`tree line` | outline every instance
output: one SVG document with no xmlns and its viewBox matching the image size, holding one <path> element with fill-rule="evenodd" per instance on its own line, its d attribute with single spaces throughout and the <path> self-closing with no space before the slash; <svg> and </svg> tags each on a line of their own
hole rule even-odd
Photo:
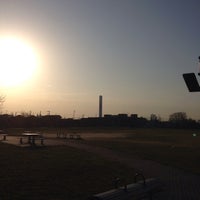
<svg viewBox="0 0 200 200">
<path fill-rule="evenodd" d="M 139 127 L 142 128 L 142 127 L 146 128 L 151 127 L 151 128 L 155 127 L 160 128 L 200 128 L 200 122 L 187 117 L 187 114 L 184 112 L 175 112 L 177 113 L 172 113 L 167 121 L 162 121 L 160 117 L 154 114 L 151 114 L 149 119 L 143 117 L 139 117 L 135 114 L 128 116 L 127 114 L 109 115 L 105 115 L 101 118 L 96 117 L 82 118 L 78 119 L 68 118 L 67 119 L 63 118 L 59 115 L 34 115 L 30 113 L 23 113 L 19 115 L 0 114 L 0 129 L 13 128 L 28 128 L 51 127 L 70 127 L 99 126 L 122 127 L 131 127 L 135 128 Z"/>
</svg>

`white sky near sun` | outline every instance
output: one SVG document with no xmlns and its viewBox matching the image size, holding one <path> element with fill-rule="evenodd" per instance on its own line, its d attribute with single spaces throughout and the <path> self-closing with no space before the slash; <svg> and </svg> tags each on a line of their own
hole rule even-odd
<svg viewBox="0 0 200 200">
<path fill-rule="evenodd" d="M 198 25 L 199 13 L 199 2 L 195 0 L 188 1 L 172 0 L 168 1 L 160 0 L 145 1 L 131 0 L 101 0 L 79 0 L 75 1 L 65 0 L 42 0 L 29 1 L 19 0 L 0 0 L 0 36 L 11 36 L 18 39 L 29 46 L 34 52 L 37 58 L 37 69 L 32 76 L 22 84 L 14 87 L 5 88 L 1 83 L 0 88 L 0 94 L 6 95 L 6 101 L 4 105 L 4 112 L 14 112 L 31 111 L 35 113 L 45 113 L 50 110 L 52 114 L 60 114 L 64 117 L 72 117 L 75 109 L 77 117 L 86 116 L 96 116 L 98 112 L 98 96 L 103 95 L 104 105 L 103 114 L 136 113 L 140 116 L 149 117 L 153 112 L 166 120 L 171 113 L 181 111 L 186 112 L 191 118 L 200 119 L 199 106 L 199 94 L 188 92 L 182 77 L 182 73 L 191 72 L 198 73 L 198 57 L 200 53 L 200 29 Z M 12 56 L 10 62 L 16 59 Z"/>
</svg>

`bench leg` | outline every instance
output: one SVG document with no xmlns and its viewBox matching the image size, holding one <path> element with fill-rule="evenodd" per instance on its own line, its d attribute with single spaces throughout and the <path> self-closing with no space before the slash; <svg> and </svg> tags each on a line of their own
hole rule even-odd
<svg viewBox="0 0 200 200">
<path fill-rule="evenodd" d="M 6 139 L 6 135 L 4 135 L 3 138 L 4 142 Z"/>
</svg>

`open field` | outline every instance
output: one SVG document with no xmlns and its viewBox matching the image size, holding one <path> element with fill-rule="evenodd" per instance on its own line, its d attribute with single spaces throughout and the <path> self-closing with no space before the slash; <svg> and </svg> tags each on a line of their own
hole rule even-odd
<svg viewBox="0 0 200 200">
<path fill-rule="evenodd" d="M 101 191 L 107 190 L 113 188 L 113 179 L 117 176 L 126 178 L 127 182 L 132 182 L 134 175 L 134 170 L 114 162 L 110 162 L 92 154 L 71 148 L 66 146 L 46 147 L 36 149 L 28 148 L 21 148 L 11 145 L 0 143 L 0 156 L 1 160 L 0 165 L 0 199 L 7 200 L 37 200 L 58 200 L 75 199 L 79 200 L 86 199 L 91 195 Z"/>
<path fill-rule="evenodd" d="M 57 129 L 41 129 L 40 131 L 44 133 L 44 136 L 49 137 L 54 137 L 58 131 L 62 131 L 68 134 L 72 133 L 76 133 L 80 134 L 83 139 L 85 143 L 89 143 L 91 145 L 106 147 L 106 148 L 121 152 L 127 154 L 125 155 L 137 156 L 141 158 L 153 160 L 163 164 L 174 166 L 183 169 L 188 170 L 195 173 L 200 173 L 200 130 L 194 130 L 186 129 L 188 130 L 176 129 L 140 129 L 118 128 L 101 128 L 95 127 L 97 128 L 85 128 Z M 23 130 L 19 129 L 17 130 L 9 130 L 11 134 L 19 134 Z"/>
<path fill-rule="evenodd" d="M 36 148 L 21 148 L 12 145 L 0 143 L 0 156 L 1 160 L 0 165 L 0 198 L 4 200 L 16 199 L 23 200 L 28 199 L 33 200 L 37 199 L 46 200 L 62 200 L 67 199 L 72 200 L 81 200 L 86 199 L 93 194 L 98 193 L 113 188 L 113 179 L 117 176 L 123 179 L 128 183 L 133 182 L 134 172 L 134 167 L 129 167 L 114 161 L 110 161 L 94 153 L 88 152 L 70 147 L 66 145 L 56 146 L 48 146 Z M 82 139 L 75 145 L 84 144 L 95 147 L 101 147 L 112 150 L 114 152 L 119 152 L 125 156 L 143 158 L 153 160 L 171 166 L 175 166 L 192 172 L 199 173 L 200 161 L 200 130 L 145 129 L 112 129 L 108 128 L 102 129 L 85 129 L 72 129 L 62 130 L 69 134 L 74 132 L 80 134 Z M 40 129 L 45 137 L 55 138 L 58 129 Z M 7 131 L 11 135 L 18 135 L 24 130 L 20 129 L 12 129 Z"/>
<path fill-rule="evenodd" d="M 163 164 L 173 166 L 196 173 L 200 173 L 200 130 L 191 130 L 169 129 L 137 129 L 133 130 L 121 130 L 121 136 L 120 133 L 114 135 L 110 133 L 113 136 L 104 138 L 96 137 L 90 138 L 89 143 L 94 145 L 101 146 L 117 151 L 124 153 L 127 155 L 136 156 L 141 158 L 153 160 Z"/>
</svg>

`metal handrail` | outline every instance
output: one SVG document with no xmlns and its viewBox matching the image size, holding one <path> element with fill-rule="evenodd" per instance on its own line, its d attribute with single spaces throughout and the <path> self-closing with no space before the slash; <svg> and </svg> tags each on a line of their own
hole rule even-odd
<svg viewBox="0 0 200 200">
<path fill-rule="evenodd" d="M 134 182 L 136 183 L 137 181 L 137 177 L 140 177 L 138 176 L 142 177 L 143 181 L 143 185 L 146 186 L 146 180 L 144 176 L 141 172 L 137 173 L 136 173 L 134 177 Z"/>
</svg>

